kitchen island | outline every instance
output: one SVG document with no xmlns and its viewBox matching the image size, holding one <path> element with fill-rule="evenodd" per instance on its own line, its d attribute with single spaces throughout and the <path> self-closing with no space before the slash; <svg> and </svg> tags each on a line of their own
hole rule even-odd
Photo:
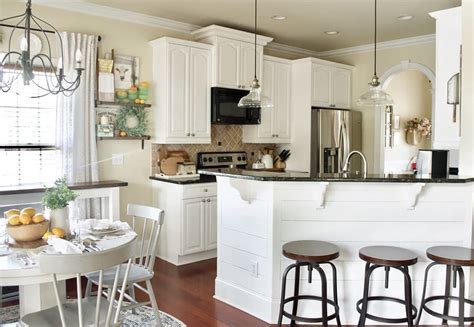
<svg viewBox="0 0 474 327">
<path fill-rule="evenodd" d="M 279 310 L 282 271 L 292 262 L 281 255 L 282 244 L 290 241 L 311 239 L 332 242 L 340 248 L 340 256 L 335 262 L 337 268 L 339 301 L 342 324 L 357 324 L 358 314 L 354 305 L 362 297 L 364 270 L 364 262 L 358 258 L 358 249 L 370 245 L 392 245 L 411 249 L 419 255 L 419 263 L 409 269 L 413 284 L 414 305 L 419 306 L 425 268 L 429 264 L 424 252 L 428 247 L 436 245 L 451 245 L 472 247 L 473 235 L 472 178 L 452 176 L 444 178 L 418 178 L 412 175 L 313 175 L 309 173 L 280 173 L 234 169 L 200 170 L 201 174 L 217 176 L 218 193 L 217 274 L 215 292 L 215 298 L 240 309 L 269 323 L 276 323 Z M 390 273 L 390 289 L 384 290 L 384 276 L 383 271 L 376 271 L 372 277 L 371 290 L 373 294 L 403 297 L 403 276 L 396 272 Z M 368 307 L 372 313 L 389 317 L 404 316 L 403 307 L 392 303 L 374 304 Z M 445 267 L 432 268 L 428 294 L 444 292 Z M 301 293 L 320 294 L 320 284 L 318 278 L 314 278 L 312 284 L 306 283 L 307 275 L 302 273 Z M 308 316 L 320 316 L 320 306 L 303 300 L 299 306 L 298 313 Z M 439 324 L 440 320 L 423 314 L 422 324 Z M 467 296 L 472 296 L 474 289 L 470 282 L 469 273 L 466 273 Z M 289 277 L 287 294 L 293 294 L 293 277 Z M 332 274 L 326 271 L 329 283 Z"/>
</svg>

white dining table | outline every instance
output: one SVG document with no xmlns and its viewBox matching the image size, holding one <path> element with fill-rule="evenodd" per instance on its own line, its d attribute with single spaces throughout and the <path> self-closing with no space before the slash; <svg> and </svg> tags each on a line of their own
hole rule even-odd
<svg viewBox="0 0 474 327">
<path fill-rule="evenodd" d="M 40 268 L 35 259 L 39 251 L 32 249 L 27 249 L 11 248 L 12 252 L 8 255 L 0 257 L 0 287 L 11 286 L 19 286 L 20 317 L 30 313 L 56 306 L 56 300 L 52 284 L 52 275 L 41 273 Z M 115 237 L 113 235 L 98 237 L 95 243 L 100 250 L 106 250 L 126 244 L 133 241 L 138 235 L 132 230 L 128 230 Z M 18 256 L 26 253 L 34 263 L 26 265 Z M 61 296 L 66 300 L 66 291 L 65 282 L 61 282 L 59 289 Z M 74 275 L 57 275 L 58 280 L 63 281 L 70 278 L 74 278 Z M 90 235 L 81 235 L 81 239 L 86 239 Z M 52 250 L 48 249 L 50 254 Z"/>
</svg>

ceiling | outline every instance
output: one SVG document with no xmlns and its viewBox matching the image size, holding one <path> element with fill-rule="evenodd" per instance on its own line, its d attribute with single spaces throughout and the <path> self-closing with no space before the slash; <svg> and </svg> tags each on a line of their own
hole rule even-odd
<svg viewBox="0 0 474 327">
<path fill-rule="evenodd" d="M 259 34 L 270 36 L 274 38 L 276 42 L 315 51 L 324 51 L 373 43 L 373 20 L 374 0 L 259 0 L 258 4 L 259 12 Z M 254 0 L 82 0 L 87 2 L 170 19 L 201 26 L 216 24 L 248 31 L 253 31 Z M 385 41 L 435 33 L 435 21 L 427 13 L 461 5 L 461 0 L 379 0 L 379 41 Z M 413 15 L 414 19 L 407 21 L 400 21 L 396 18 L 402 15 Z M 283 15 L 288 18 L 283 21 L 277 21 L 270 18 L 275 15 Z M 341 31 L 339 35 L 331 36 L 322 33 L 331 30 Z"/>
</svg>

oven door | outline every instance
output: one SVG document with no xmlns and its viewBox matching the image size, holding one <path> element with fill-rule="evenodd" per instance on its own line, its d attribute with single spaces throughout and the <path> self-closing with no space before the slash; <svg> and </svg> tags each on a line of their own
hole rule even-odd
<svg viewBox="0 0 474 327">
<path fill-rule="evenodd" d="M 248 94 L 248 91 L 215 87 L 211 88 L 211 101 L 212 109 L 211 122 L 214 124 L 236 124 L 240 125 L 251 124 L 260 124 L 260 109 L 258 108 L 249 109 L 245 108 L 239 108 L 238 103 L 240 99 Z"/>
</svg>

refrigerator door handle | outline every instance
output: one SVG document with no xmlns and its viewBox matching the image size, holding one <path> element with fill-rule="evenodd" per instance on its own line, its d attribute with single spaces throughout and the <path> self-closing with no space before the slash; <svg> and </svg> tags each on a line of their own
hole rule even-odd
<svg viewBox="0 0 474 327">
<path fill-rule="evenodd" d="M 347 129 L 347 125 L 345 120 L 344 118 L 341 124 L 341 130 L 342 138 L 341 136 L 342 141 L 341 152 L 341 158 L 340 162 L 341 162 L 340 166 L 341 172 L 344 165 L 344 163 L 349 153 L 350 149 L 349 138 Z"/>
</svg>

